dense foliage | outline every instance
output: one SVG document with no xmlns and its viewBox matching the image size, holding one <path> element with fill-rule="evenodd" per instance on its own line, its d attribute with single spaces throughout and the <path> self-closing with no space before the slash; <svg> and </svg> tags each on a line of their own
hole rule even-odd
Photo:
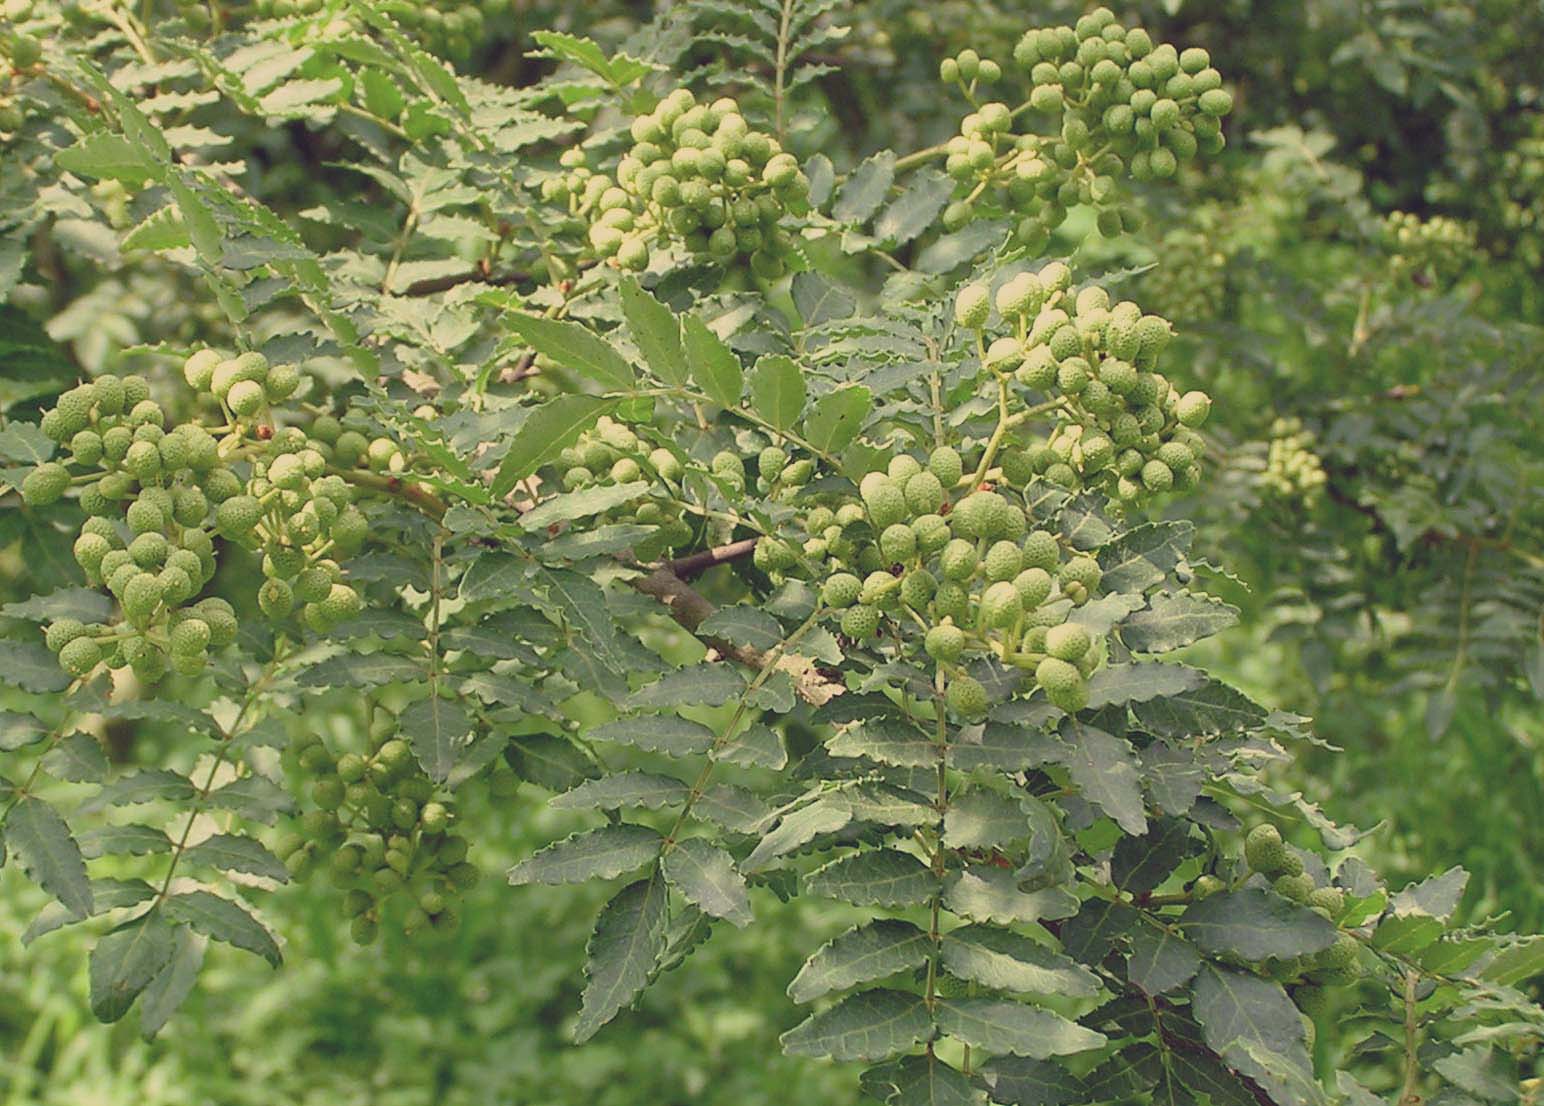
<svg viewBox="0 0 1544 1106">
<path fill-rule="evenodd" d="M 270 0 L 253 6 L 6 0 L 0 32 L 0 480 L 7 602 L 0 610 L 0 778 L 4 855 L 29 973 L 79 984 L 92 1015 L 178 1044 L 111 1044 L 124 1099 L 146 1097 L 171 1060 L 182 1097 L 311 1101 L 733 1101 L 797 1094 L 897 1103 L 1522 1102 L 1544 1019 L 1527 986 L 1544 961 L 1537 860 L 1537 699 L 1544 690 L 1537 304 L 1537 76 L 1525 46 L 1539 16 L 1506 5 L 1168 4 L 1151 11 L 1056 5 L 1032 26 L 996 5 L 691 0 L 640 16 L 622 4 L 420 7 L 377 0 Z M 79 1004 L 27 993 L 12 1094 L 79 1102 L 94 1060 L 60 1061 Z"/>
</svg>

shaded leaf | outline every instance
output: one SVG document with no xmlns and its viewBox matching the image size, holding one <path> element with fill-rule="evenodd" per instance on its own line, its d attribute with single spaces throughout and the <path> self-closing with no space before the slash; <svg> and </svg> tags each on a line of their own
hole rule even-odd
<svg viewBox="0 0 1544 1106">
<path fill-rule="evenodd" d="M 603 908 L 587 947 L 586 984 L 574 1032 L 576 1041 L 586 1041 L 621 1010 L 632 1003 L 647 984 L 666 943 L 667 897 L 663 880 L 657 874 L 627 886 Z"/>
</svg>

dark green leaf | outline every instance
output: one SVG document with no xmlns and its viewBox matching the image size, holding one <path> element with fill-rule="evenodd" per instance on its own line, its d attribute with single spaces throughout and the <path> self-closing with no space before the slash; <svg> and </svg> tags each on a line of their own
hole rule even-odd
<svg viewBox="0 0 1544 1106">
<path fill-rule="evenodd" d="M 562 450 L 572 445 L 599 417 L 615 408 L 617 400 L 585 395 L 568 394 L 559 396 L 534 409 L 517 430 L 492 482 L 492 492 L 499 497 L 508 494 L 518 482 L 525 479 L 556 458 Z"/>
<path fill-rule="evenodd" d="M 841 452 L 856 438 L 869 411 L 872 401 L 870 390 L 862 385 L 851 385 L 832 392 L 820 398 L 806 417 L 804 436 L 817 450 L 833 455 Z"/>
<path fill-rule="evenodd" d="M 289 882 L 289 874 L 284 864 L 260 842 L 250 837 L 233 834 L 215 834 L 192 846 L 183 855 L 184 862 L 193 865 L 203 865 L 222 870 L 258 876 L 284 883 Z"/>
<path fill-rule="evenodd" d="M 89 916 L 93 911 L 92 891 L 81 852 L 67 825 L 50 804 L 29 795 L 18 801 L 6 816 L 3 828 L 5 846 L 19 861 L 30 877 L 78 918 Z"/>
<path fill-rule="evenodd" d="M 896 156 L 892 151 L 884 150 L 867 159 L 856 168 L 838 193 L 832 207 L 832 217 L 840 222 L 861 223 L 869 219 L 884 200 L 894 179 Z"/>
<path fill-rule="evenodd" d="M 173 895 L 164 900 L 164 909 L 170 918 L 186 922 L 199 932 L 211 938 L 259 955 L 276 968 L 282 961 L 282 956 L 271 934 L 246 908 L 230 900 L 205 891 L 197 890 Z"/>
<path fill-rule="evenodd" d="M 181 1005 L 192 990 L 203 962 L 206 942 L 186 926 L 176 928 L 176 947 L 170 960 L 143 991 L 140 1006 L 141 1034 L 148 1039 L 155 1036 Z"/>
<path fill-rule="evenodd" d="M 1139 927 L 1132 935 L 1127 971 L 1129 981 L 1151 996 L 1171 991 L 1192 979 L 1201 965 L 1201 957 L 1193 946 L 1181 937 L 1155 925 Z"/>
<path fill-rule="evenodd" d="M 610 390 L 629 390 L 635 385 L 635 374 L 631 365 L 607 342 L 579 323 L 557 320 L 514 311 L 506 317 L 509 327 L 534 349 L 562 366 L 569 368 Z"/>
<path fill-rule="evenodd" d="M 400 733 L 408 739 L 420 764 L 428 775 L 438 782 L 444 782 L 472 745 L 473 725 L 470 715 L 459 702 L 432 693 L 428 698 L 413 702 L 398 715 Z"/>
<path fill-rule="evenodd" d="M 803 374 L 791 358 L 780 355 L 769 355 L 759 358 L 750 375 L 751 407 L 758 415 L 777 430 L 787 431 L 796 425 L 803 411 L 806 400 L 806 387 Z"/>
<path fill-rule="evenodd" d="M 787 1054 L 843 1060 L 885 1060 L 932 1037 L 933 1025 L 926 1006 L 919 996 L 892 990 L 876 989 L 851 995 L 834 1006 L 811 1016 L 781 1036 L 781 1042 Z"/>
<path fill-rule="evenodd" d="M 744 386 L 743 371 L 737 355 L 694 314 L 683 317 L 682 327 L 686 357 L 693 379 L 701 390 L 714 402 L 726 408 L 738 407 Z"/>
<path fill-rule="evenodd" d="M 1186 592 L 1177 593 L 1163 592 L 1153 598 L 1148 609 L 1137 611 L 1123 620 L 1121 632 L 1122 639 L 1132 651 L 1154 653 L 1170 651 L 1214 635 L 1237 622 L 1238 609 L 1215 598 Z"/>
<path fill-rule="evenodd" d="M 678 779 L 649 772 L 633 770 L 619 772 L 583 782 L 576 787 L 553 798 L 550 804 L 554 809 L 616 809 L 638 807 L 655 809 L 679 804 L 688 797 L 690 789 Z"/>
<path fill-rule="evenodd" d="M 663 854 L 661 867 L 665 878 L 687 900 L 707 914 L 730 921 L 734 925 L 743 927 L 753 920 L 746 884 L 728 853 L 702 838 L 686 838 Z"/>
<path fill-rule="evenodd" d="M 683 386 L 689 378 L 681 335 L 681 326 L 676 314 L 646 291 L 633 278 L 625 278 L 619 285 L 620 299 L 630 332 L 648 366 L 658 378 L 670 385 Z"/>
<path fill-rule="evenodd" d="M 581 832 L 548 846 L 509 870 L 508 879 L 511 884 L 565 884 L 612 878 L 652 862 L 658 857 L 663 840 L 657 832 L 647 827 L 629 823 L 616 823 L 593 830 Z"/>
<path fill-rule="evenodd" d="M 586 982 L 581 1009 L 574 1031 L 576 1040 L 584 1042 L 626 1006 L 630 1005 L 647 984 L 664 949 L 667 920 L 667 896 L 663 880 L 657 874 L 625 887 L 601 912 L 587 948 Z"/>
<path fill-rule="evenodd" d="M 649 752 L 657 752 L 676 757 L 706 753 L 714 746 L 715 733 L 699 723 L 671 715 L 628 717 L 596 727 L 588 732 L 587 737 L 592 740 L 631 745 Z"/>
<path fill-rule="evenodd" d="M 949 177 L 932 170 L 925 170 L 916 176 L 904 192 L 887 206 L 874 221 L 873 230 L 876 238 L 899 246 L 909 242 L 929 228 L 947 203 L 953 191 L 954 183 Z"/>
<path fill-rule="evenodd" d="M 1091 997 L 1099 991 L 1099 982 L 1091 972 L 1067 958 L 1022 935 L 991 925 L 970 925 L 955 929 L 945 935 L 942 948 L 942 963 L 955 978 L 977 983 L 989 988 L 1027 994 Z"/>
<path fill-rule="evenodd" d="M 39 641 L 24 642 L 10 639 L 0 639 L 0 681 L 35 694 L 50 694 L 64 690 L 70 683 L 70 677 L 64 672 L 55 656 Z"/>
<path fill-rule="evenodd" d="M 128 1011 L 139 996 L 171 961 L 179 948 L 174 929 L 158 909 L 151 911 L 102 937 L 93 949 L 89 958 L 90 1002 L 93 1013 L 102 1022 L 115 1022 Z"/>
<path fill-rule="evenodd" d="M 960 998 L 941 1001 L 934 1010 L 939 1032 L 992 1053 L 1009 1053 L 1043 1060 L 1055 1056 L 1068 1055 L 1100 1047 L 1106 1042 L 1104 1035 L 1079 1025 L 1050 1011 L 1012 1001 L 978 998 Z"/>
<path fill-rule="evenodd" d="M 932 943 L 923 931 L 908 922 L 881 919 L 848 930 L 815 952 L 806 962 L 787 989 L 794 1002 L 806 1003 L 826 994 L 883 978 L 922 966 L 928 959 Z"/>
<path fill-rule="evenodd" d="M 879 849 L 859 853 L 835 860 L 810 873 L 804 880 L 804 892 L 819 897 L 835 899 L 862 906 L 898 907 L 919 905 L 927 901 L 937 889 L 937 879 L 927 866 L 910 854 L 888 849 Z"/>
<path fill-rule="evenodd" d="M 1320 952 L 1334 942 L 1336 931 L 1334 925 L 1310 910 L 1271 892 L 1252 888 L 1216 894 L 1188 906 L 1180 921 L 1181 929 L 1206 952 L 1230 954 L 1252 962 L 1273 958 L 1283 959 Z"/>
<path fill-rule="evenodd" d="M 1086 724 L 1071 721 L 1065 729 L 1065 739 L 1058 756 L 1085 797 L 1101 809 L 1129 834 L 1140 835 L 1146 833 L 1147 825 L 1135 756 L 1128 741 Z"/>
<path fill-rule="evenodd" d="M 1314 1078 L 1301 1016 L 1279 983 L 1207 965 L 1202 969 L 1192 990 L 1194 1015 L 1202 1026 L 1205 1043 L 1234 1069 L 1256 1082 L 1279 1106 L 1320 1106 L 1327 1101 Z"/>
</svg>

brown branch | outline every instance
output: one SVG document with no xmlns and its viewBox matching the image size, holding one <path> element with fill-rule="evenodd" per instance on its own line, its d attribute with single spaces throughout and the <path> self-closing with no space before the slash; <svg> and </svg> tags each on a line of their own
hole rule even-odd
<svg viewBox="0 0 1544 1106">
<path fill-rule="evenodd" d="M 718 608 L 689 586 L 667 564 L 658 567 L 646 575 L 632 580 L 632 586 L 641 593 L 657 600 L 666 607 L 673 619 L 723 657 L 757 671 L 763 671 L 770 662 L 789 676 L 800 698 L 816 706 L 824 705 L 845 690 L 841 683 L 825 675 L 810 658 L 788 653 L 773 661 L 760 649 L 727 641 L 714 635 L 698 633 L 698 629 Z"/>
<path fill-rule="evenodd" d="M 631 582 L 634 589 L 661 602 L 675 621 L 724 658 L 761 672 L 770 662 L 789 676 L 800 698 L 818 707 L 844 692 L 843 684 L 826 676 L 810 658 L 788 653 L 771 662 L 768 653 L 750 646 L 739 645 L 713 635 L 699 634 L 698 627 L 718 609 L 686 583 L 682 575 L 695 576 L 715 564 L 726 563 L 752 554 L 758 539 L 746 539 L 662 564 Z M 396 477 L 359 470 L 336 470 L 356 485 L 401 497 L 437 521 L 446 514 L 447 504 L 427 490 Z"/>
<path fill-rule="evenodd" d="M 714 566 L 742 559 L 753 554 L 760 538 L 750 538 L 705 550 L 668 562 L 665 567 L 681 580 L 689 580 Z"/>
<path fill-rule="evenodd" d="M 461 284 L 476 282 L 499 286 L 524 282 L 533 279 L 529 272 L 518 270 L 494 275 L 485 265 L 468 272 L 441 277 L 422 279 L 411 284 L 400 294 L 406 296 L 424 296 L 446 291 Z"/>
</svg>

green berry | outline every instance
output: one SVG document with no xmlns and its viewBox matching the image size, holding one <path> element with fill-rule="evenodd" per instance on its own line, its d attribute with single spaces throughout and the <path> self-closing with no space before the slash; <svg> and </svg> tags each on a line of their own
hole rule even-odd
<svg viewBox="0 0 1544 1106">
<path fill-rule="evenodd" d="M 844 609 L 856 603 L 862 590 L 862 581 L 855 575 L 843 572 L 834 574 L 826 580 L 822 588 L 821 596 L 823 604 L 834 609 Z"/>
<path fill-rule="evenodd" d="M 1036 681 L 1046 692 L 1051 702 L 1067 713 L 1074 713 L 1087 705 L 1088 697 L 1086 684 L 1081 674 L 1073 664 L 1053 656 L 1048 656 L 1038 663 L 1035 674 Z"/>
<path fill-rule="evenodd" d="M 257 598 L 259 608 L 266 617 L 274 621 L 281 621 L 289 616 L 295 606 L 295 597 L 290 585 L 283 580 L 271 577 L 258 589 Z"/>
<path fill-rule="evenodd" d="M 1088 652 L 1092 644 L 1090 636 L 1086 628 L 1076 623 L 1067 623 L 1049 629 L 1046 636 L 1046 652 L 1053 657 L 1069 662 L 1078 661 Z"/>
<path fill-rule="evenodd" d="M 51 623 L 45 632 L 45 644 L 51 652 L 58 653 L 70 642 L 86 633 L 86 626 L 78 620 L 69 618 L 62 618 Z"/>
<path fill-rule="evenodd" d="M 937 513 L 945 501 L 945 490 L 943 484 L 935 473 L 929 470 L 913 473 L 905 482 L 903 486 L 907 506 L 914 517 Z"/>
<path fill-rule="evenodd" d="M 1004 629 L 1012 626 L 1023 613 L 1023 605 L 1017 589 L 1010 583 L 1004 581 L 991 584 L 982 595 L 980 602 L 980 617 L 983 625 L 992 628 Z"/>
<path fill-rule="evenodd" d="M 121 602 L 125 618 L 138 629 L 147 626 L 162 598 L 162 587 L 156 576 L 146 572 L 137 572 L 124 587 Z"/>
<path fill-rule="evenodd" d="M 102 660 L 102 651 L 98 643 L 90 637 L 77 637 L 60 648 L 59 659 L 61 667 L 72 676 L 83 677 L 91 672 Z"/>
<path fill-rule="evenodd" d="M 209 349 L 204 349 L 196 352 L 187 359 L 183 369 L 185 380 L 195 391 L 210 391 L 216 368 L 222 363 L 221 354 Z"/>
<path fill-rule="evenodd" d="M 924 639 L 924 648 L 929 657 L 942 664 L 955 664 L 962 656 L 965 644 L 965 636 L 963 631 L 950 622 L 929 629 Z"/>
<path fill-rule="evenodd" d="M 242 418 L 249 418 L 261 411 L 266 400 L 263 386 L 252 380 L 241 380 L 232 385 L 226 397 L 227 404 L 235 415 Z"/>
<path fill-rule="evenodd" d="M 974 573 L 978 563 L 978 554 L 976 545 L 972 542 L 958 537 L 950 541 L 944 548 L 940 556 L 940 569 L 945 579 L 957 582 L 968 580 Z"/>
<path fill-rule="evenodd" d="M 986 692 L 982 684 L 974 678 L 966 675 L 960 675 L 951 680 L 946 691 L 946 703 L 953 712 L 966 719 L 973 720 L 984 716 L 988 707 L 988 700 Z"/>
<path fill-rule="evenodd" d="M 230 497 L 219 503 L 215 516 L 216 526 L 221 535 L 229 539 L 236 540 L 244 537 L 251 532 L 261 517 L 262 509 L 256 497 L 244 494 Z"/>
<path fill-rule="evenodd" d="M 1246 861 L 1252 870 L 1268 876 L 1276 874 L 1284 869 L 1287 850 L 1277 828 L 1269 823 L 1264 823 L 1253 828 L 1246 837 L 1244 851 Z"/>
<path fill-rule="evenodd" d="M 34 469 L 22 480 L 21 491 L 24 502 L 31 507 L 46 506 L 58 501 L 69 487 L 70 479 L 67 469 L 63 465 L 56 462 L 45 462 Z"/>
<path fill-rule="evenodd" d="M 876 606 L 852 606 L 844 612 L 841 619 L 841 629 L 843 634 L 856 641 L 863 641 L 873 637 L 878 629 L 881 618 L 880 612 Z"/>
<path fill-rule="evenodd" d="M 881 556 L 886 563 L 898 563 L 907 561 L 915 557 L 917 546 L 916 536 L 911 526 L 904 523 L 896 523 L 885 528 L 880 537 Z"/>
<path fill-rule="evenodd" d="M 951 446 L 939 446 L 929 456 L 927 468 L 945 490 L 957 486 L 963 475 L 963 464 L 960 454 Z"/>
<path fill-rule="evenodd" d="M 1061 569 L 1058 575 L 1063 585 L 1077 583 L 1090 592 L 1097 589 L 1102 579 L 1102 571 L 1094 558 L 1086 556 L 1077 556 L 1068 561 Z"/>
<path fill-rule="evenodd" d="M 1043 568 L 1034 567 L 1025 569 L 1013 578 L 1013 584 L 1017 591 L 1026 610 L 1033 610 L 1041 605 L 1049 596 L 1052 589 L 1052 581 L 1050 576 Z"/>
<path fill-rule="evenodd" d="M 207 650 L 211 636 L 208 624 L 196 617 L 190 617 L 179 622 L 171 629 L 169 639 L 170 651 L 175 656 L 201 654 Z"/>
<path fill-rule="evenodd" d="M 1301 904 L 1306 904 L 1314 888 L 1314 880 L 1304 872 L 1295 874 L 1284 874 L 1276 878 L 1272 884 L 1273 890 L 1283 897 Z"/>
<path fill-rule="evenodd" d="M 990 581 L 1007 581 L 1016 577 L 1023 567 L 1023 555 L 1019 547 L 1010 541 L 1002 540 L 995 543 L 988 549 L 984 561 L 985 577 Z"/>
<path fill-rule="evenodd" d="M 955 318 L 958 325 L 967 329 L 980 330 L 984 328 L 989 317 L 991 305 L 990 293 L 986 285 L 979 283 L 971 283 L 963 287 L 957 294 L 955 304 Z"/>
</svg>

